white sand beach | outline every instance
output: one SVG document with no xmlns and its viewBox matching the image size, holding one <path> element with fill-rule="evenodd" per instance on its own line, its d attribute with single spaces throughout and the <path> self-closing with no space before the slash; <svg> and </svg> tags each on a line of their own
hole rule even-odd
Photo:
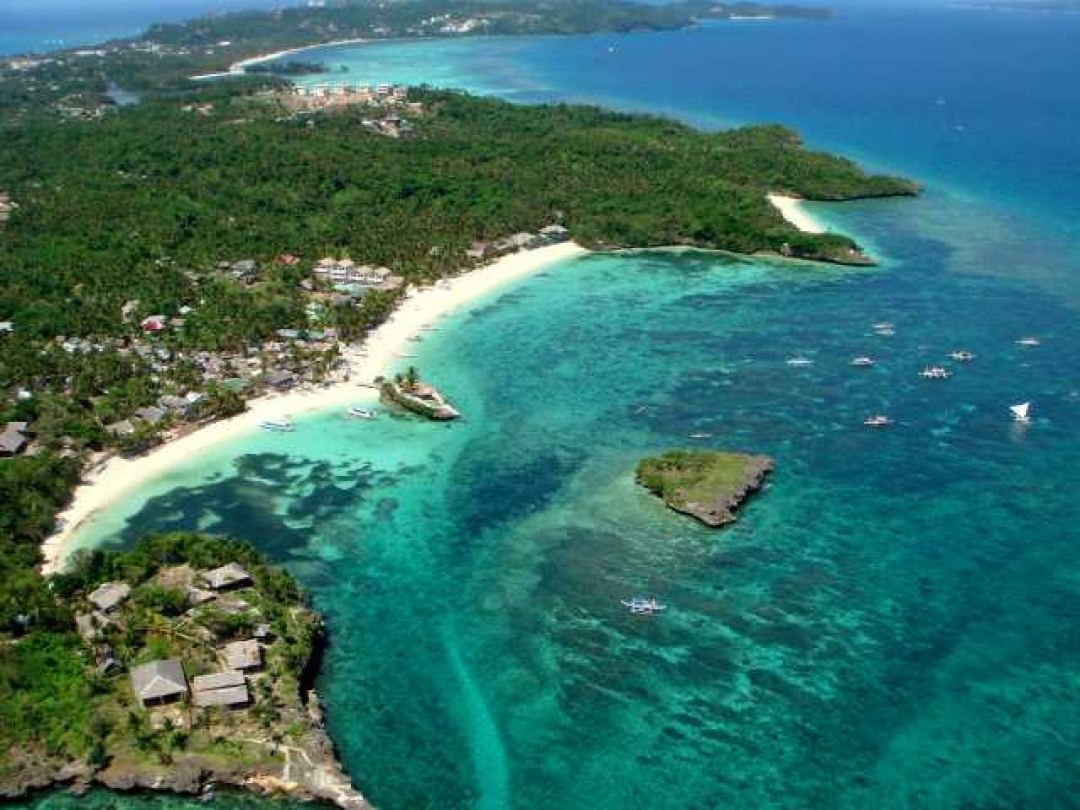
<svg viewBox="0 0 1080 810">
<path fill-rule="evenodd" d="M 804 209 L 802 205 L 803 201 L 799 198 L 778 194 L 766 195 L 770 203 L 777 208 L 786 220 L 800 230 L 807 233 L 818 234 L 825 233 L 828 229 Z"/>
<path fill-rule="evenodd" d="M 230 64 L 228 70 L 190 76 L 191 81 L 199 81 L 217 79 L 244 74 L 246 68 L 283 57 L 296 55 L 310 50 L 329 47 L 346 45 L 363 44 L 371 40 L 354 38 L 327 42 L 304 46 L 248 57 Z"/>
<path fill-rule="evenodd" d="M 362 344 L 342 349 L 349 364 L 349 381 L 331 383 L 318 387 L 250 399 L 247 411 L 229 419 L 215 422 L 171 441 L 142 456 L 131 458 L 113 456 L 86 473 L 69 506 L 58 518 L 57 531 L 42 544 L 43 573 L 48 574 L 58 570 L 73 535 L 87 520 L 120 498 L 196 454 L 258 428 L 262 421 L 372 400 L 378 395 L 371 382 L 386 371 L 407 348 L 409 339 L 441 317 L 488 294 L 504 284 L 526 276 L 553 263 L 587 253 L 585 249 L 571 242 L 508 255 L 490 264 L 423 289 L 412 290 L 390 319 L 371 333 Z"/>
</svg>

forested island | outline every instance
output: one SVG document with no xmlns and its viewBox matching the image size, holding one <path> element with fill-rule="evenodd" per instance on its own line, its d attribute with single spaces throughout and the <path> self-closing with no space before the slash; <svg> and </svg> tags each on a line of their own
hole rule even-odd
<svg viewBox="0 0 1080 810">
<path fill-rule="evenodd" d="M 52 579 L 53 612 L 66 620 L 50 628 L 32 622 L 0 652 L 0 796 L 14 797 L 59 783 L 71 783 L 78 789 L 97 783 L 120 790 L 153 789 L 212 796 L 213 785 L 228 785 L 301 800 L 320 799 L 350 810 L 369 807 L 341 770 L 323 726 L 318 700 L 311 687 L 323 625 L 289 574 L 268 564 L 249 544 L 201 534 L 149 535 L 128 552 L 96 551 L 78 554 L 65 572 Z"/>
<path fill-rule="evenodd" d="M 735 522 L 735 513 L 750 496 L 762 487 L 765 477 L 773 470 L 773 462 L 769 457 L 727 452 L 674 450 L 657 457 L 643 459 L 637 467 L 636 480 L 673 510 L 693 517 L 708 526 L 717 528 Z"/>
</svg>

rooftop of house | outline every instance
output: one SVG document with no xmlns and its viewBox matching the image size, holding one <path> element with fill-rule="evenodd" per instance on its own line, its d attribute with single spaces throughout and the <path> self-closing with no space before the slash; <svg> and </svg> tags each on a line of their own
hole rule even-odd
<svg viewBox="0 0 1080 810">
<path fill-rule="evenodd" d="M 252 639 L 228 643 L 223 649 L 222 653 L 226 664 L 230 669 L 241 670 L 250 669 L 260 666 L 262 662 L 262 652 L 258 642 Z"/>
<path fill-rule="evenodd" d="M 136 695 L 141 701 L 149 701 L 183 694 L 188 691 L 186 678 L 180 661 L 176 659 L 165 659 L 155 661 L 133 668 L 130 674 L 131 682 Z"/>
<path fill-rule="evenodd" d="M 131 586 L 123 582 L 116 583 L 104 583 L 87 596 L 89 601 L 102 611 L 109 611 L 121 603 L 131 594 Z"/>
<path fill-rule="evenodd" d="M 203 576 L 208 585 L 215 589 L 220 589 L 241 584 L 251 584 L 251 575 L 237 563 L 233 562 L 206 572 Z"/>
</svg>

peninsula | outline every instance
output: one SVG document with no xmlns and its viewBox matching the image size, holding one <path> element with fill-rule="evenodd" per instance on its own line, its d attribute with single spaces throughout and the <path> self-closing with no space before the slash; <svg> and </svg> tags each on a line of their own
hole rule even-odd
<svg viewBox="0 0 1080 810">
<path fill-rule="evenodd" d="M 81 788 L 97 783 L 118 790 L 151 789 L 211 796 L 214 785 L 228 785 L 300 800 L 320 799 L 350 810 L 370 807 L 341 770 L 323 726 L 317 695 L 311 689 L 323 625 L 318 615 L 306 605 L 295 581 L 285 572 L 267 564 L 249 544 L 196 534 L 149 535 L 129 551 L 81 553 L 64 574 L 53 579 L 55 592 L 73 612 L 77 635 L 69 631 L 31 636 L 0 657 L 0 677 L 7 695 L 0 703 L 0 796 L 14 797 L 61 782 Z"/>
<path fill-rule="evenodd" d="M 773 468 L 773 462 L 769 457 L 727 452 L 672 450 L 658 457 L 643 459 L 638 465 L 636 475 L 637 482 L 659 497 L 673 510 L 693 517 L 708 526 L 717 528 L 736 521 L 735 513 L 752 494 L 760 489 L 766 476 Z"/>
</svg>

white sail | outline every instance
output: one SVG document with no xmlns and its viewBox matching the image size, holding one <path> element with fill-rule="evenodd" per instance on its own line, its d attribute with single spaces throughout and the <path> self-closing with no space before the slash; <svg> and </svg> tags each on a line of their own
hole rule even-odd
<svg viewBox="0 0 1080 810">
<path fill-rule="evenodd" d="M 1010 406 L 1010 410 L 1015 419 L 1025 421 L 1027 420 L 1030 406 L 1030 402 L 1026 402 L 1016 405 Z"/>
</svg>

